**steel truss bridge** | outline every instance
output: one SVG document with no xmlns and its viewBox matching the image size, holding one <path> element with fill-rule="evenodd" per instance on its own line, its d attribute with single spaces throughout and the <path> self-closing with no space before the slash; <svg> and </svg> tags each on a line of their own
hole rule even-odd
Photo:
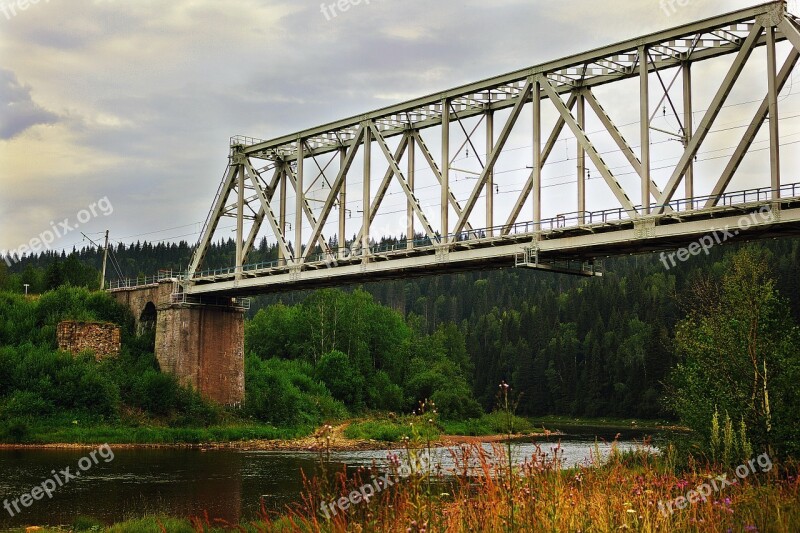
<svg viewBox="0 0 800 533">
<path fill-rule="evenodd" d="M 782 182 L 780 95 L 800 57 L 800 25 L 783 2 L 771 2 L 506 74 L 269 141 L 243 137 L 232 137 L 229 162 L 188 272 L 179 278 L 183 292 L 196 298 L 243 295 L 492 267 L 523 266 L 592 275 L 598 273 L 598 257 L 677 248 L 712 232 L 740 226 L 744 216 L 749 220 L 742 238 L 768 238 L 800 231 L 800 184 Z M 736 145 L 720 175 L 696 175 L 696 160 L 737 83 L 753 83 L 746 71 L 749 62 L 765 75 L 759 81 L 768 88 L 749 124 L 736 134 Z M 543 171 L 563 135 L 576 143 L 576 210 L 543 219 Z M 499 162 L 508 154 L 513 131 L 531 138 L 528 177 L 515 199 L 499 207 Z M 375 245 L 374 223 L 392 186 L 403 199 L 404 235 L 390 245 Z M 638 114 L 637 151 L 596 95 L 607 84 L 625 95 L 622 100 Z M 763 162 L 762 181 L 732 190 L 732 180 L 764 127 L 768 129 L 769 163 Z M 203 270 L 204 259 L 214 238 L 222 238 L 224 218 L 235 220 L 236 263 L 225 269 Z M 623 157 L 636 186 L 625 188 L 586 125 L 590 109 L 606 140 Z M 659 132 L 677 140 L 681 150 L 659 183 L 655 180 L 653 136 Z M 587 175 L 593 171 L 613 204 L 600 210 L 587 209 Z M 252 265 L 247 259 L 262 236 L 278 244 L 279 261 Z M 695 66 L 724 56 L 728 59 L 716 75 L 696 79 Z M 426 205 L 418 198 L 422 167 L 432 181 L 436 200 Z M 706 110 L 694 112 L 698 85 L 714 93 Z M 653 125 L 658 113 L 668 113 L 678 127 L 670 132 Z M 457 167 L 470 148 L 477 165 L 471 172 Z M 457 190 L 452 177 L 469 174 L 471 190 Z M 555 125 L 545 128 L 545 113 L 555 116 Z M 347 234 L 356 219 L 358 230 Z"/>
</svg>

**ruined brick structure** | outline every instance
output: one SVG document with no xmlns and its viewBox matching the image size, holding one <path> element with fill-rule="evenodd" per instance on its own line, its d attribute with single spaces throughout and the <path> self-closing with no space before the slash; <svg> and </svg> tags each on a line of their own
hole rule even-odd
<svg viewBox="0 0 800 533">
<path fill-rule="evenodd" d="M 76 354 L 87 350 L 93 351 L 98 359 L 118 355 L 121 345 L 120 328 L 114 324 L 71 321 L 62 321 L 57 328 L 57 342 L 60 350 Z"/>
</svg>

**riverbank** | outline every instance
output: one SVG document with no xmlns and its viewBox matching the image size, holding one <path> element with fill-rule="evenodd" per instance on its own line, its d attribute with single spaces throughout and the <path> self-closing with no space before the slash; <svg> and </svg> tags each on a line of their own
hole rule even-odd
<svg viewBox="0 0 800 533">
<path fill-rule="evenodd" d="M 240 449 L 245 450 L 302 451 L 326 449 L 333 451 L 392 449 L 407 440 L 429 443 L 434 446 L 448 446 L 478 442 L 490 443 L 529 437 L 558 435 L 573 429 L 602 428 L 609 431 L 624 430 L 649 431 L 657 432 L 682 429 L 657 421 L 637 421 L 597 419 L 576 419 L 557 417 L 529 419 L 497 413 L 487 414 L 478 419 L 463 421 L 440 421 L 412 415 L 406 416 L 376 413 L 371 416 L 333 422 L 319 427 L 303 426 L 287 428 L 253 424 L 234 424 L 201 428 L 175 428 L 160 426 L 131 427 L 104 425 L 84 427 L 72 424 L 54 428 L 45 426 L 31 428 L 24 442 L 0 442 L 0 449 L 82 449 L 108 443 L 118 449 L 151 448 Z"/>
<path fill-rule="evenodd" d="M 245 451 L 303 451 L 320 450 L 340 451 L 385 450 L 397 448 L 400 440 L 385 440 L 349 438 L 344 434 L 353 421 L 349 421 L 327 428 L 323 427 L 304 437 L 285 439 L 253 439 L 199 442 L 115 442 L 114 440 L 90 439 L 74 442 L 18 443 L 0 443 L 0 450 L 53 449 L 90 449 L 102 444 L 110 444 L 116 449 L 199 449 L 203 450 L 222 449 L 237 449 Z M 430 440 L 431 446 L 442 447 L 479 442 L 491 443 L 504 441 L 509 438 L 508 434 L 500 434 L 480 436 L 440 434 Z M 537 435 L 537 433 L 513 433 L 509 436 L 513 439 Z"/>
<path fill-rule="evenodd" d="M 601 418 L 581 418 L 561 416 L 548 416 L 544 417 L 533 417 L 528 419 L 535 427 L 551 429 L 561 431 L 573 428 L 598 428 L 624 430 L 649 431 L 659 432 L 664 431 L 673 431 L 684 432 L 690 429 L 681 426 L 672 421 L 662 420 L 618 419 L 605 417 Z"/>
</svg>

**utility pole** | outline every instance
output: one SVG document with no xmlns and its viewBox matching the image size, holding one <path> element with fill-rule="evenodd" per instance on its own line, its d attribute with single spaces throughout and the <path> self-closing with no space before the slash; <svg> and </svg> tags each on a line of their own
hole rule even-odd
<svg viewBox="0 0 800 533">
<path fill-rule="evenodd" d="M 105 286 L 106 265 L 107 261 L 109 240 L 109 230 L 106 230 L 105 235 L 105 243 L 103 259 L 101 277 L 100 290 L 104 290 Z"/>
</svg>

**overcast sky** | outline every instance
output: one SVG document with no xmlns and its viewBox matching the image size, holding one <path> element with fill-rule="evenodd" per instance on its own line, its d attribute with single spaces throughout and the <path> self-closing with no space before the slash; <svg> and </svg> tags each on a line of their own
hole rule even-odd
<svg viewBox="0 0 800 533">
<path fill-rule="evenodd" d="M 195 242 L 225 168 L 230 136 L 239 134 L 268 139 L 419 96 L 753 4 L 747 0 L 693 0 L 668 15 L 657 0 L 370 0 L 333 16 L 322 13 L 319 0 L 44 0 L 20 10 L 17 0 L 0 0 L 0 192 L 0 249 L 14 249 L 62 219 L 70 218 L 104 197 L 113 205 L 113 215 L 99 216 L 80 228 L 95 238 L 108 227 L 115 241 L 178 239 Z M 83 240 L 75 231 L 54 243 L 53 248 L 70 248 Z"/>
</svg>

